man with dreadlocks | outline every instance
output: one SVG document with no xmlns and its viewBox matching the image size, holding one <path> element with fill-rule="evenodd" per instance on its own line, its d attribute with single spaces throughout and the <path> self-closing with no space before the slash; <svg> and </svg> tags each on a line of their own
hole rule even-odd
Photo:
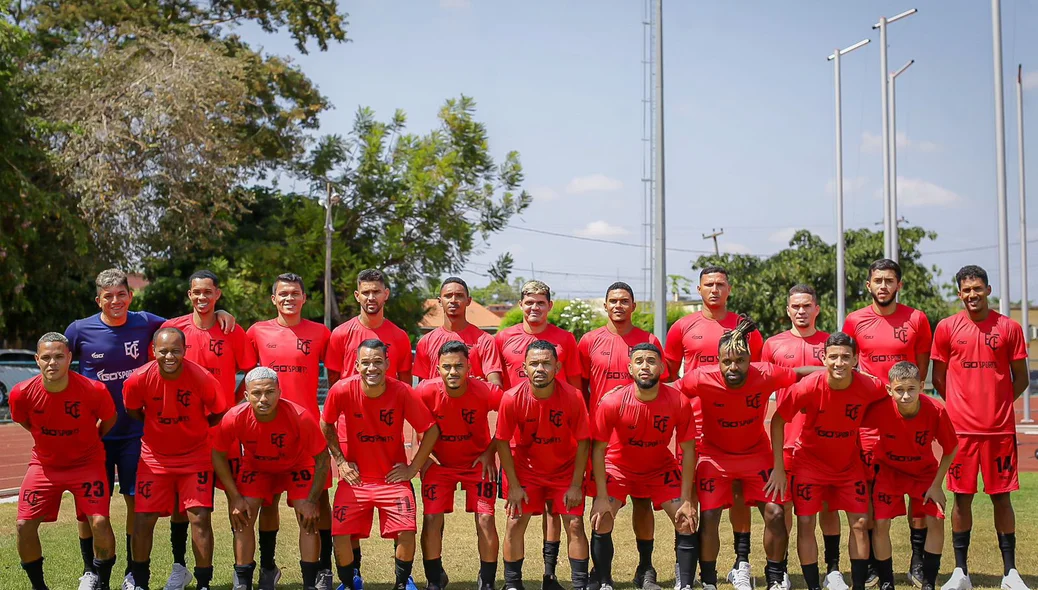
<svg viewBox="0 0 1038 590">
<path fill-rule="evenodd" d="M 781 497 L 770 502 L 765 492 L 772 464 L 772 447 L 764 424 L 770 393 L 791 386 L 801 377 L 819 368 L 815 367 L 788 368 L 766 363 L 752 363 L 749 335 L 757 329 L 752 320 L 743 316 L 733 330 L 722 335 L 718 345 L 718 365 L 701 367 L 686 374 L 680 381 L 681 391 L 689 397 L 699 398 L 702 410 L 702 435 L 696 472 L 696 480 L 701 512 L 700 525 L 701 578 L 705 590 L 715 590 L 717 582 L 716 561 L 720 546 L 718 530 L 722 512 L 734 505 L 733 484 L 740 483 L 745 504 L 758 506 L 765 520 L 764 544 L 767 560 L 765 573 L 769 590 L 783 590 L 786 571 L 785 558 L 788 540 Z"/>
</svg>

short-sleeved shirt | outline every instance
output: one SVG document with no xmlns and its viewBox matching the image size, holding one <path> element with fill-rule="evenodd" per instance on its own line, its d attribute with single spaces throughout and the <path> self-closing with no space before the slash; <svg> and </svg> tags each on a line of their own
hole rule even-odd
<svg viewBox="0 0 1038 590">
<path fill-rule="evenodd" d="M 162 377 L 156 361 L 152 361 L 132 374 L 124 384 L 124 403 L 127 410 L 144 410 L 144 430 L 142 441 L 141 460 L 155 473 L 198 471 L 211 468 L 208 415 L 225 412 L 227 407 L 223 405 L 218 382 L 205 368 L 184 359 L 182 374 L 173 380 Z"/>
<path fill-rule="evenodd" d="M 767 339 L 764 343 L 762 354 L 762 361 L 786 367 L 793 368 L 807 366 L 823 366 L 824 346 L 829 334 L 818 330 L 812 335 L 805 338 L 798 335 L 789 330 Z M 802 429 L 805 415 L 797 414 L 793 421 L 788 423 L 784 428 L 783 449 L 792 449 Z M 791 388 L 782 388 L 775 393 L 777 401 L 789 394 Z"/>
<path fill-rule="evenodd" d="M 718 347 L 721 336 L 735 328 L 740 320 L 740 316 L 729 311 L 721 321 L 706 318 L 702 312 L 696 312 L 680 319 L 668 330 L 664 355 L 668 362 L 682 362 L 683 369 L 686 373 L 701 366 L 718 364 Z M 752 361 L 760 361 L 763 339 L 759 331 L 755 330 L 748 335 L 748 341 Z"/>
<path fill-rule="evenodd" d="M 314 466 L 314 457 L 327 449 L 327 443 L 315 418 L 302 406 L 281 398 L 278 403 L 274 419 L 268 422 L 258 420 L 250 404 L 239 404 L 229 410 L 223 417 L 217 428 L 212 443 L 215 450 L 226 453 L 237 453 L 239 442 L 244 451 L 242 462 L 243 470 L 276 473 Z"/>
<path fill-rule="evenodd" d="M 633 383 L 633 379 L 628 370 L 630 349 L 638 344 L 649 343 L 662 350 L 660 342 L 654 335 L 634 326 L 625 336 L 610 331 L 608 327 L 604 326 L 585 334 L 580 340 L 578 346 L 582 378 L 589 382 L 590 400 L 590 415 L 594 421 L 595 409 L 603 395 L 617 387 Z M 664 372 L 661 376 L 662 381 L 668 377 L 664 362 Z"/>
<path fill-rule="evenodd" d="M 866 413 L 863 424 L 881 431 L 880 443 L 875 450 L 874 461 L 879 463 L 883 468 L 903 474 L 906 478 L 932 479 L 938 469 L 938 462 L 933 452 L 932 443 L 935 439 L 946 455 L 957 446 L 957 437 L 947 412 L 941 403 L 926 395 L 920 395 L 920 408 L 917 414 L 909 418 L 902 415 L 898 408 L 897 402 L 892 399 L 873 404 Z"/>
<path fill-rule="evenodd" d="M 770 394 L 778 389 L 792 386 L 797 381 L 797 375 L 792 369 L 768 363 L 751 363 L 744 384 L 735 390 L 728 387 L 719 366 L 701 367 L 684 375 L 680 382 L 682 392 L 689 397 L 696 397 L 700 399 L 703 414 L 703 437 L 698 449 L 699 459 L 736 460 L 741 457 L 757 457 L 771 453 L 771 446 L 765 423 Z"/>
<path fill-rule="evenodd" d="M 362 480 L 369 482 L 383 482 L 396 463 L 406 463 L 403 433 L 403 425 L 405 420 L 418 432 L 427 432 L 435 423 L 434 418 L 409 385 L 391 378 L 386 378 L 386 389 L 378 398 L 371 398 L 364 394 L 360 375 L 356 375 L 337 382 L 330 390 L 326 399 L 322 415 L 322 422 L 335 425 L 340 416 L 345 416 L 347 440 L 346 460 L 356 463 Z"/>
<path fill-rule="evenodd" d="M 493 384 L 470 378 L 467 383 L 466 391 L 458 397 L 451 397 L 441 378 L 424 380 L 414 391 L 432 414 L 440 428 L 440 435 L 432 452 L 440 464 L 448 467 L 469 468 L 488 447 L 492 441 L 488 417 L 490 411 L 497 412 L 503 391 Z"/>
<path fill-rule="evenodd" d="M 591 436 L 587 410 L 580 392 L 568 384 L 556 378 L 552 395 L 545 399 L 535 398 L 529 381 L 524 381 L 504 394 L 500 405 L 495 439 L 513 442 L 513 456 L 516 468 L 545 481 L 570 482 L 573 476 L 578 442 L 589 440 Z"/>
<path fill-rule="evenodd" d="M 330 336 L 329 330 L 324 325 L 305 319 L 293 327 L 282 326 L 275 317 L 274 319 L 259 322 L 250 327 L 247 333 L 253 343 L 260 365 L 268 367 L 277 372 L 282 397 L 301 405 L 311 411 L 315 419 L 320 415 L 317 397 L 320 375 L 320 363 L 324 359 Z"/>
<path fill-rule="evenodd" d="M 178 328 L 185 334 L 187 344 L 185 358 L 198 364 L 210 371 L 220 384 L 220 392 L 225 405 L 229 407 L 239 401 L 235 398 L 236 378 L 238 370 L 246 371 L 256 366 L 257 362 L 256 352 L 245 331 L 239 324 L 229 334 L 225 334 L 218 322 L 207 330 L 196 328 L 192 313 L 166 321 L 162 326 Z"/>
<path fill-rule="evenodd" d="M 851 476 L 861 477 L 862 464 L 858 443 L 860 426 L 869 405 L 890 397 L 878 379 L 853 371 L 851 384 L 847 389 L 836 390 L 829 387 L 827 371 L 808 375 L 792 387 L 792 392 L 780 401 L 776 412 L 789 423 L 799 411 L 806 413 L 804 427 L 794 449 L 793 459 L 795 472 L 809 472 L 816 481 L 847 482 Z"/>
<path fill-rule="evenodd" d="M 110 392 L 101 383 L 70 372 L 67 388 L 60 392 L 48 392 L 45 388 L 42 375 L 38 375 L 15 385 L 10 392 L 9 405 L 12 420 L 17 423 L 28 424 L 34 443 L 29 464 L 58 469 L 68 469 L 104 461 L 104 449 L 96 422 L 108 420 L 117 414 Z"/>
<path fill-rule="evenodd" d="M 932 353 L 933 360 L 948 364 L 944 395 L 947 411 L 958 434 L 980 435 L 1010 434 L 1015 432 L 1014 394 L 1011 363 L 1028 357 L 1022 329 L 1017 322 L 992 310 L 982 322 L 974 322 L 964 310 L 939 322 L 935 332 Z"/>
<path fill-rule="evenodd" d="M 650 477 L 677 467 L 677 459 L 668 446 L 675 436 L 678 444 L 696 440 L 696 432 L 691 407 L 687 398 L 671 385 L 661 384 L 656 399 L 646 402 L 638 399 L 636 386 L 632 383 L 604 396 L 600 402 L 594 417 L 592 431 L 594 440 L 609 443 L 606 453 L 606 462 L 628 475 Z"/>
<path fill-rule="evenodd" d="M 332 332 L 325 361 L 327 370 L 338 372 L 342 378 L 356 374 L 357 350 L 362 341 L 373 339 L 378 339 L 388 346 L 389 365 L 386 375 L 392 378 L 399 378 L 401 374 L 410 372 L 412 368 L 412 357 L 410 341 L 406 332 L 387 319 L 377 328 L 373 329 L 365 327 L 357 316 L 335 328 Z"/>
<path fill-rule="evenodd" d="M 503 373 L 501 356 L 493 336 L 469 323 L 462 331 L 454 332 L 439 327 L 422 336 L 417 343 L 414 365 L 414 375 L 421 379 L 430 379 L 438 377 L 439 350 L 446 342 L 457 341 L 463 342 L 469 350 L 470 377 L 485 380 L 487 376 L 493 373 Z"/>
<path fill-rule="evenodd" d="M 153 335 L 161 326 L 166 319 L 147 312 L 130 312 L 126 313 L 126 322 L 120 326 L 108 326 L 101 319 L 101 313 L 71 322 L 64 334 L 68 338 L 73 360 L 79 360 L 78 372 L 84 376 L 99 381 L 105 385 L 110 393 L 118 413 L 117 424 L 104 436 L 105 440 L 138 438 L 142 436 L 142 424 L 126 415 L 123 405 L 123 383 L 133 371 L 147 363 Z"/>
<path fill-rule="evenodd" d="M 884 385 L 890 382 L 888 375 L 890 368 L 898 362 L 905 361 L 918 365 L 918 355 L 930 354 L 932 335 L 926 315 L 922 311 L 900 304 L 896 304 L 896 309 L 892 315 L 885 316 L 878 314 L 871 305 L 851 313 L 847 317 L 842 331 L 852 337 L 857 341 L 859 352 L 859 366 L 862 371 L 879 379 Z"/>
<path fill-rule="evenodd" d="M 560 367 L 555 379 L 565 382 L 569 377 L 582 375 L 577 344 L 573 334 L 552 324 L 548 324 L 545 330 L 538 334 L 530 334 L 525 331 L 523 324 L 518 324 L 496 333 L 495 340 L 501 353 L 504 367 L 502 377 L 505 388 L 513 388 L 524 382 L 527 377 L 524 367 L 527 346 L 538 340 L 545 340 L 555 345 Z"/>
</svg>

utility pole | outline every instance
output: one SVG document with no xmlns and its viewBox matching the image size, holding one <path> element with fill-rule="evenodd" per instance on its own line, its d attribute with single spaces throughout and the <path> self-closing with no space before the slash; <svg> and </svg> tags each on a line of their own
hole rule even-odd
<svg viewBox="0 0 1038 590">
<path fill-rule="evenodd" d="M 1020 228 L 1021 262 L 1021 323 L 1024 335 L 1024 343 L 1025 351 L 1029 349 L 1030 338 L 1027 247 L 1027 230 L 1025 176 L 1024 137 L 1022 76 L 1022 65 L 1019 65 L 1016 89 L 1018 128 L 1018 149 Z M 1031 392 L 1028 386 L 1023 395 L 1024 403 L 1023 423 L 1033 423 L 1031 416 Z"/>
<path fill-rule="evenodd" d="M 893 221 L 890 228 L 890 238 L 891 250 L 889 258 L 895 262 L 899 262 L 899 235 L 897 205 L 897 180 L 896 119 L 896 79 L 914 63 L 914 59 L 908 62 L 898 70 L 890 74 L 889 85 L 890 95 L 889 99 L 891 136 L 895 139 L 891 140 L 891 162 L 890 166 L 891 188 L 890 214 Z"/>
<path fill-rule="evenodd" d="M 992 0 L 993 58 L 995 101 L 995 114 L 997 205 L 999 268 L 999 312 L 1009 317 L 1011 297 L 1010 290 L 1008 239 L 1008 226 L 1006 180 L 1004 101 L 1001 17 L 1000 0 Z"/>
<path fill-rule="evenodd" d="M 719 250 L 718 237 L 724 234 L 723 228 L 720 230 L 713 229 L 713 233 L 707 234 L 703 234 L 703 239 L 712 239 L 714 245 L 715 255 L 719 255 Z"/>
<path fill-rule="evenodd" d="M 655 70 L 656 74 L 655 81 L 656 118 L 655 123 L 656 152 L 655 165 L 655 210 L 654 223 L 655 227 L 654 246 L 655 253 L 653 278 L 655 299 L 654 332 L 661 343 L 665 343 L 667 328 L 666 249 L 665 231 L 666 227 L 665 208 L 664 92 L 663 66 L 664 62 L 663 49 L 663 0 L 656 0 L 656 25 L 655 46 L 656 51 Z"/>
<path fill-rule="evenodd" d="M 328 329 L 332 329 L 332 313 L 334 297 L 332 286 L 332 257 L 333 229 L 332 216 L 333 194 L 332 186 L 330 181 L 326 181 L 327 196 L 325 205 L 326 209 L 325 226 L 325 257 L 324 290 L 325 304 L 324 313 L 325 319 L 324 323 Z"/>
</svg>

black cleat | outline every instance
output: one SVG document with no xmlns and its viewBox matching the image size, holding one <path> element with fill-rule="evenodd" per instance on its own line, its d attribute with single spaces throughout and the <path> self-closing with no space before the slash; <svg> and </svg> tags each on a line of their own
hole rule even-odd
<svg viewBox="0 0 1038 590">
<path fill-rule="evenodd" d="M 663 590 L 657 583 L 657 573 L 655 569 L 650 567 L 643 570 L 637 570 L 634 579 L 634 583 L 635 587 L 641 590 Z"/>
<path fill-rule="evenodd" d="M 557 577 L 553 576 L 543 576 L 542 583 L 542 590 L 566 590 L 558 581 Z"/>
</svg>

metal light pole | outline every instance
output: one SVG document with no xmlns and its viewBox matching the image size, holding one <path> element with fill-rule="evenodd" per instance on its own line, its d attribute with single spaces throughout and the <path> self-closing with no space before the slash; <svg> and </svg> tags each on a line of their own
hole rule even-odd
<svg viewBox="0 0 1038 590">
<path fill-rule="evenodd" d="M 846 284 L 843 191 L 842 105 L 841 82 L 841 55 L 848 53 L 869 43 L 870 39 L 865 39 L 853 45 L 842 50 L 838 49 L 828 57 L 834 64 L 835 116 L 836 144 L 836 212 L 837 234 L 837 281 L 836 285 L 837 293 L 837 326 L 843 326 L 846 313 Z"/>
<path fill-rule="evenodd" d="M 895 247 L 891 239 L 891 230 L 893 223 L 893 219 L 891 215 L 892 199 L 891 160 L 891 145 L 892 141 L 889 124 L 889 105 L 887 47 L 887 26 L 890 24 L 916 13 L 918 9 L 914 8 L 889 18 L 882 16 L 872 29 L 880 29 L 880 40 L 882 117 L 883 164 L 884 186 L 883 190 L 884 198 L 884 258 L 891 258 L 892 252 Z"/>
<path fill-rule="evenodd" d="M 1019 65 L 1016 89 L 1018 128 L 1019 207 L 1020 211 L 1021 277 L 1021 325 L 1024 335 L 1025 351 L 1029 348 L 1030 335 L 1028 289 L 1027 239 L 1024 140 L 1023 105 L 1022 72 L 1022 65 Z M 1023 422 L 1032 424 L 1031 411 L 1031 393 L 1029 387 L 1024 392 Z"/>
<path fill-rule="evenodd" d="M 1000 0 L 992 0 L 992 13 L 994 77 L 995 97 L 995 115 L 997 182 L 998 245 L 999 249 L 999 313 L 1008 316 L 1010 312 L 1010 296 L 1008 237 L 1008 227 L 1006 181 L 1005 130 L 1001 18 Z"/>
<path fill-rule="evenodd" d="M 896 78 L 904 72 L 914 63 L 914 58 L 897 71 L 890 74 L 889 86 L 890 94 L 890 126 L 892 139 L 891 146 L 891 173 L 892 189 L 890 205 L 891 224 L 890 233 L 891 250 L 889 258 L 895 262 L 899 261 L 899 237 L 897 199 L 897 160 L 896 137 Z"/>
<path fill-rule="evenodd" d="M 660 342 L 664 344 L 667 328 L 667 291 L 666 287 L 665 210 L 664 89 L 663 70 L 663 0 L 656 0 L 656 31 L 655 90 L 656 110 L 655 133 L 657 144 L 656 148 L 655 219 L 654 249 L 655 253 L 653 282 L 654 286 L 655 303 L 654 332 Z"/>
<path fill-rule="evenodd" d="M 324 290 L 325 305 L 324 310 L 325 322 L 325 326 L 330 329 L 332 328 L 332 304 L 334 300 L 334 294 L 332 288 L 332 243 L 333 235 L 332 212 L 333 191 L 331 183 L 326 181 L 327 194 L 325 206 L 326 206 L 325 231 L 325 267 Z"/>
</svg>

